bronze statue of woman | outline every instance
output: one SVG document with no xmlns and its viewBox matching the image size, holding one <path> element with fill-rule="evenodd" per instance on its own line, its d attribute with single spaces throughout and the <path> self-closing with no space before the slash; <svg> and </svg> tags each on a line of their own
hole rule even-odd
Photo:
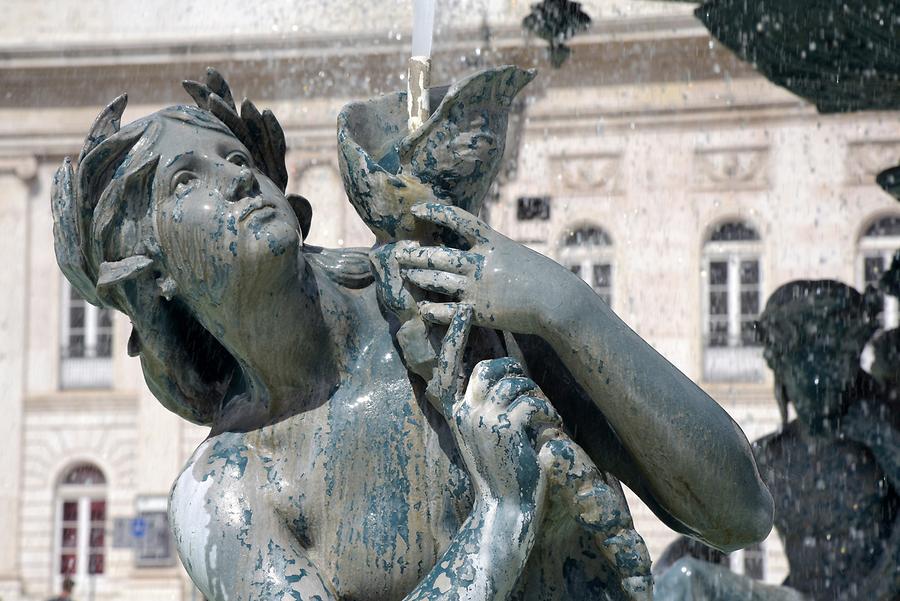
<svg viewBox="0 0 900 601">
<path fill-rule="evenodd" d="M 772 526 L 772 503 L 742 432 L 718 405 L 625 325 L 582 281 L 554 262 L 500 235 L 475 216 L 502 150 L 509 101 L 532 76 L 509 66 L 484 72 L 436 93 L 435 112 L 422 131 L 406 132 L 396 118 L 396 94 L 375 101 L 369 114 L 354 104 L 341 115 L 338 140 L 349 197 L 379 239 L 372 250 L 327 250 L 303 244 L 312 216 L 304 198 L 285 194 L 284 137 L 275 117 L 245 100 L 238 111 L 228 86 L 214 70 L 204 83 L 185 83 L 199 107 L 175 106 L 120 127 L 125 98 L 115 100 L 96 121 L 75 170 L 68 160 L 57 173 L 53 201 L 58 262 L 71 283 L 91 302 L 124 311 L 135 325 L 128 351 L 140 356 L 147 384 L 163 404 L 186 419 L 212 427 L 174 485 L 169 509 L 179 555 L 196 585 L 210 599 L 386 600 L 391 599 L 651 599 L 649 562 L 615 478 L 632 487 L 670 527 L 728 551 L 764 538 Z M 375 152 L 365 141 L 383 140 Z"/>
</svg>

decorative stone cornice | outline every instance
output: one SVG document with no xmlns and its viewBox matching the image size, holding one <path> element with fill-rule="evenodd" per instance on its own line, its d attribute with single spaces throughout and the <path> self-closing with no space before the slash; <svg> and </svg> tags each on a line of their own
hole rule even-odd
<svg viewBox="0 0 900 601">
<path fill-rule="evenodd" d="M 846 176 L 846 183 L 850 185 L 876 185 L 876 177 L 883 170 L 900 164 L 900 139 L 870 140 L 852 142 L 847 145 Z"/>
<path fill-rule="evenodd" d="M 164 40 L 140 40 L 130 43 L 85 43 L 56 46 L 23 46 L 0 48 L 0 78 L 5 84 L 0 106 L 39 108 L 104 105 L 127 88 L 133 103 L 161 105 L 185 101 L 180 79 L 200 76 L 207 66 L 215 66 L 227 75 L 235 91 L 262 102 L 319 97 L 360 98 L 407 87 L 404 78 L 408 56 L 408 37 L 387 38 L 380 32 L 355 32 L 343 35 L 261 36 L 234 39 Z M 721 71 L 734 76 L 752 75 L 751 69 L 717 46 L 710 48 L 708 32 L 691 16 L 612 19 L 598 23 L 591 31 L 572 40 L 571 68 L 555 70 L 546 62 L 544 42 L 525 36 L 518 24 L 444 31 L 433 52 L 433 82 L 452 81 L 485 65 L 513 64 L 541 69 L 541 76 L 531 88 L 610 85 L 633 80 L 638 69 L 641 82 L 669 81 L 674 62 L 690 59 L 692 80 L 721 78 Z M 648 53 L 666 60 L 634 61 L 634 57 Z M 90 87 L 77 85 L 82 81 L 91 81 Z"/>
<path fill-rule="evenodd" d="M 26 414 L 41 413 L 67 414 L 78 413 L 82 414 L 94 412 L 117 412 L 130 417 L 137 408 L 138 400 L 138 394 L 134 392 L 114 390 L 68 390 L 26 397 L 24 405 Z"/>
<path fill-rule="evenodd" d="M 30 181 L 36 177 L 37 173 L 37 159 L 33 156 L 11 156 L 13 157 L 0 156 L 0 175 L 8 173 L 11 173 L 24 182 Z"/>
<path fill-rule="evenodd" d="M 740 147 L 739 148 L 699 149 L 695 151 L 694 186 L 697 190 L 764 189 L 769 186 L 768 169 L 768 147 Z"/>
<path fill-rule="evenodd" d="M 147 37 L 131 41 L 74 41 L 67 43 L 0 46 L 0 69 L 12 69 L 136 65 L 190 63 L 207 60 L 231 62 L 257 60 L 262 57 L 272 60 L 297 60 L 312 58 L 380 56 L 393 53 L 408 54 L 411 32 L 397 32 L 397 36 L 385 36 L 385 31 L 351 30 L 346 33 L 229 36 L 226 42 L 222 36 L 181 39 Z M 568 44 L 573 47 L 630 41 L 691 37 L 707 37 L 706 28 L 691 15 L 662 15 L 641 18 L 627 17 L 598 20 L 587 33 L 580 34 Z M 527 36 L 517 21 L 475 27 L 466 27 L 443 30 L 434 47 L 435 55 L 465 52 L 477 46 L 484 51 L 533 45 L 543 50 L 543 42 Z"/>
<path fill-rule="evenodd" d="M 621 153 L 602 153 L 571 155 L 560 155 L 551 157 L 551 172 L 559 174 L 564 192 L 576 195 L 616 194 L 621 192 L 620 179 Z"/>
</svg>

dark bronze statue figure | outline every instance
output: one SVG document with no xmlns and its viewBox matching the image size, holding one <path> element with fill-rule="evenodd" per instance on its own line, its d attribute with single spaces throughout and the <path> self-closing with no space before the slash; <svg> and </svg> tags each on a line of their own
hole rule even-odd
<svg viewBox="0 0 900 601">
<path fill-rule="evenodd" d="M 768 301 L 759 323 L 766 359 L 775 376 L 775 393 L 785 422 L 782 429 L 755 442 L 753 448 L 762 475 L 775 500 L 775 524 L 786 551 L 791 571 L 783 587 L 769 587 L 696 559 L 681 560 L 661 578 L 656 597 L 663 599 L 807 599 L 817 601 L 893 601 L 900 598 L 900 528 L 896 527 L 900 485 L 900 418 L 896 398 L 895 331 L 889 332 L 876 341 L 876 379 L 860 368 L 860 355 L 878 326 L 878 303 L 871 290 L 866 296 L 837 281 L 794 281 L 778 288 Z M 796 419 L 788 420 L 789 408 L 795 409 Z"/>
</svg>

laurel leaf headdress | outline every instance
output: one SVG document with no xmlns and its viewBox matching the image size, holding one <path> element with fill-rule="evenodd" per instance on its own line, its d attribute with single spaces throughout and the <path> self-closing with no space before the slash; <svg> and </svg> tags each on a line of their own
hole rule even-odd
<svg viewBox="0 0 900 601">
<path fill-rule="evenodd" d="M 77 292 L 90 303 L 101 306 L 105 300 L 104 289 L 145 272 L 153 266 L 149 226 L 140 221 L 152 212 L 150 206 L 134 207 L 133 189 L 151 184 L 159 156 L 146 158 L 139 164 L 130 164 L 129 156 L 139 144 L 151 144 L 159 130 L 159 125 L 145 119 L 122 129 L 121 118 L 127 103 L 127 95 L 123 94 L 111 102 L 95 120 L 79 155 L 77 171 L 68 157 L 55 174 L 51 201 L 54 220 L 54 240 L 58 265 Z M 238 114 L 230 88 L 222 76 L 214 69 L 207 68 L 205 83 L 184 80 L 183 86 L 201 109 L 210 113 L 225 125 L 249 150 L 257 167 L 284 192 L 288 177 L 285 165 L 286 142 L 282 128 L 270 109 L 260 113 L 253 103 L 245 99 Z M 110 260 L 104 242 L 117 234 L 120 239 L 130 237 L 136 252 L 126 258 Z M 300 211 L 308 217 L 300 223 L 305 235 L 309 230 L 309 211 Z M 301 202 L 301 197 L 290 195 L 288 200 L 293 203 Z M 119 224 L 125 231 L 115 232 Z"/>
</svg>

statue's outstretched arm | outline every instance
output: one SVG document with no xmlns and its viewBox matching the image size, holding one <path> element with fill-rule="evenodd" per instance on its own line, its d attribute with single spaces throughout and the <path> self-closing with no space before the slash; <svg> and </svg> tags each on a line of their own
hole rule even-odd
<svg viewBox="0 0 900 601">
<path fill-rule="evenodd" d="M 618 447 L 620 475 L 673 527 L 723 550 L 734 550 L 765 538 L 772 526 L 773 502 L 759 475 L 747 439 L 726 411 L 628 327 L 586 284 L 557 263 L 500 235 L 472 215 L 456 207 L 427 202 L 411 209 L 418 220 L 447 227 L 468 242 L 468 251 L 444 247 L 423 247 L 404 241 L 383 251 L 392 253 L 407 282 L 474 307 L 475 325 L 542 337 L 585 392 L 606 423 L 580 423 L 577 439 L 599 465 L 609 447 Z M 446 324 L 457 307 L 456 303 L 421 303 L 420 310 L 427 319 Z"/>
</svg>

